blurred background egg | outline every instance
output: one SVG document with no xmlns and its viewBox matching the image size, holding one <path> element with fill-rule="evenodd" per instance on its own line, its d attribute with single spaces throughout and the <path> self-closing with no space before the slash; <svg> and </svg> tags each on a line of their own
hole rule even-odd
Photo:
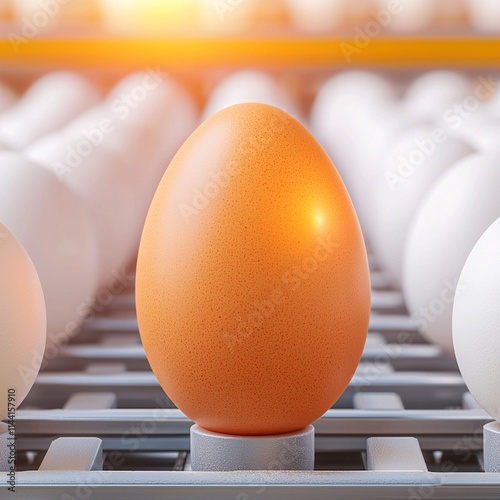
<svg viewBox="0 0 500 500">
<path fill-rule="evenodd" d="M 99 238 L 101 259 L 101 283 L 105 282 L 111 273 L 120 270 L 135 258 L 146 214 L 159 181 L 177 149 L 195 127 L 197 117 L 194 104 L 187 94 L 172 81 L 144 72 L 128 76 L 114 87 L 107 101 L 81 115 L 62 129 L 37 141 L 25 150 L 25 155 L 51 170 L 80 197 L 93 217 Z"/>
<path fill-rule="evenodd" d="M 81 200 L 51 173 L 40 166 L 14 153 L 2 152 L 0 156 L 0 221 L 6 224 L 26 249 L 38 273 L 46 301 L 48 328 L 48 342 L 47 347 L 65 344 L 77 331 L 92 304 L 92 298 L 96 290 L 100 264 L 95 226 L 88 211 Z"/>
<path fill-rule="evenodd" d="M 498 390 L 500 379 L 500 334 L 500 310 L 499 306 L 500 300 L 500 219 L 497 219 L 486 231 L 475 245 L 462 270 L 458 284 L 460 292 L 456 295 L 453 308 L 453 345 L 461 373 L 468 388 L 478 403 L 493 417 L 498 421 L 500 420 L 500 394 Z"/>
<path fill-rule="evenodd" d="M 495 152 L 500 151 L 500 120 L 491 119 L 484 113 L 477 113 L 472 115 L 462 122 L 460 126 L 455 130 L 454 135 L 463 139 L 471 144 L 480 152 Z"/>
<path fill-rule="evenodd" d="M 89 107 L 97 103 L 100 96 L 99 92 L 90 81 L 79 75 L 68 71 L 60 71 L 51 73 L 38 79 L 26 92 L 16 104 L 7 111 L 0 115 L 0 142 L 12 149 L 20 149 L 25 147 L 33 141 L 61 127 Z"/>
<path fill-rule="evenodd" d="M 9 230 L 6 226 L 0 223 L 0 339 L 2 346 L 0 352 L 0 391 L 2 395 L 0 399 L 0 421 L 8 416 L 8 389 L 15 389 L 15 405 L 18 406 L 25 398 L 32 386 L 39 371 L 43 356 L 46 339 L 46 314 L 43 294 L 39 279 L 34 267 L 28 255 L 20 243 Z"/>
<path fill-rule="evenodd" d="M 191 98 L 187 92 L 172 79 L 168 77 L 158 68 L 132 73 L 123 78 L 113 87 L 104 104 L 109 106 L 117 121 L 121 121 L 123 125 L 135 130 L 143 127 L 153 130 L 162 125 L 176 121 L 180 129 L 184 131 L 186 121 L 189 122 L 196 111 Z M 169 132 L 174 133 L 175 129 Z"/>
<path fill-rule="evenodd" d="M 334 403 L 347 386 L 359 362 L 366 337 L 370 307 L 370 286 L 366 252 L 356 214 L 343 184 L 330 159 L 309 132 L 291 116 L 274 107 L 262 104 L 241 104 L 224 109 L 199 126 L 177 153 L 161 182 L 151 206 L 141 240 L 136 277 L 136 299 L 140 333 L 151 367 L 166 393 L 177 406 L 202 427 L 215 432 L 244 435 L 280 434 L 301 429 L 320 417 Z"/>
<path fill-rule="evenodd" d="M 383 168 L 381 154 L 390 142 L 396 131 L 397 88 L 386 78 L 377 74 L 365 71 L 349 71 L 334 76 L 322 85 L 311 110 L 311 129 L 331 157 L 348 189 L 354 204 L 364 231 L 368 232 L 370 225 L 372 188 L 373 180 Z"/>
<path fill-rule="evenodd" d="M 442 119 L 448 108 L 454 105 L 461 105 L 468 96 L 473 95 L 474 89 L 474 85 L 469 77 L 459 72 L 448 70 L 438 70 L 425 73 L 411 83 L 405 93 L 403 110 L 406 115 L 422 122 L 427 123 Z"/>
<path fill-rule="evenodd" d="M 328 32 L 337 27 L 347 18 L 348 10 L 350 2 L 347 0 L 288 0 L 288 5 L 291 13 L 292 19 L 296 27 L 307 32 Z"/>
<path fill-rule="evenodd" d="M 73 26 L 78 25 L 83 25 L 97 21 L 99 17 L 99 0 L 82 0 L 60 1 L 51 3 L 49 2 L 44 3 L 37 0 L 16 0 L 11 2 L 13 12 L 14 22 L 21 26 L 26 25 L 28 22 L 37 27 L 39 31 L 43 32 L 48 31 L 59 25 Z"/>
<path fill-rule="evenodd" d="M 160 2 L 156 0 L 148 0 L 140 2 L 133 0 L 100 0 L 102 20 L 108 30 L 113 33 L 118 34 L 151 36 L 155 34 L 191 32 L 198 32 L 202 29 L 209 33 L 239 33 L 260 26 L 281 26 L 289 19 L 284 0 L 274 0 L 270 2 L 266 0 L 236 1 L 229 2 L 206 0 L 164 0 Z"/>
<path fill-rule="evenodd" d="M 70 129 L 47 136 L 32 144 L 25 152 L 25 156 L 39 163 L 40 167 L 46 167 L 77 195 L 84 203 L 95 224 L 99 241 L 99 250 L 101 263 L 100 282 L 104 282 L 111 272 L 128 263 L 131 257 L 130 241 L 135 219 L 127 216 L 135 204 L 130 202 L 131 194 L 127 181 L 126 170 L 120 158 L 102 144 L 95 146 L 86 139 L 82 132 L 83 128 L 79 130 Z"/>
<path fill-rule="evenodd" d="M 481 31 L 492 32 L 497 32 L 500 24 L 500 4 L 498 1 L 486 0 L 467 0 L 468 8 L 471 22 L 474 27 Z"/>
<path fill-rule="evenodd" d="M 296 105 L 283 87 L 272 77 L 264 72 L 247 70 L 235 73 L 227 77 L 220 82 L 213 91 L 207 104 L 204 113 L 204 119 L 208 118 L 218 111 L 230 106 L 247 102 L 255 102 L 267 104 L 280 108 L 296 117 L 299 115 Z"/>
<path fill-rule="evenodd" d="M 432 25 L 437 13 L 436 5 L 447 0 L 440 0 L 440 2 L 435 2 L 435 0 L 412 0 L 400 2 L 394 2 L 391 0 L 376 0 L 375 4 L 377 8 L 376 12 L 383 10 L 392 14 L 388 23 L 388 29 L 400 31 L 416 31 L 425 29 Z"/>
<path fill-rule="evenodd" d="M 457 27 L 466 25 L 468 20 L 467 16 L 468 14 L 466 0 L 442 0 L 438 2 L 433 2 L 433 8 L 436 9 L 436 20 L 438 25 L 447 26 L 452 26 Z"/>
<path fill-rule="evenodd" d="M 289 17 L 287 9 L 286 0 L 274 0 L 271 2 L 267 0 L 260 0 L 220 2 L 215 2 L 212 0 L 198 0 L 201 27 L 209 33 L 222 34 L 239 34 L 246 32 L 251 32 L 256 28 L 280 28 L 288 23 Z"/>
<path fill-rule="evenodd" d="M 449 353 L 453 353 L 452 336 L 452 310 L 454 295 L 461 292 L 457 288 L 457 282 L 466 260 L 475 244 L 483 233 L 500 215 L 500 198 L 497 193 L 500 182 L 500 154 L 475 154 L 462 159 L 441 176 L 432 187 L 420 206 L 409 230 L 404 257 L 403 272 L 403 289 L 406 303 L 412 319 L 429 341 L 436 343 Z"/>
<path fill-rule="evenodd" d="M 474 152 L 473 148 L 461 141 L 450 137 L 442 130 L 427 126 L 414 128 L 397 137 L 393 146 L 384 153 L 384 165 L 372 186 L 373 192 L 370 231 L 370 242 L 380 265 L 388 274 L 394 286 L 401 287 L 404 246 L 408 229 L 421 202 L 436 179 L 445 171 L 463 157 Z"/>
</svg>

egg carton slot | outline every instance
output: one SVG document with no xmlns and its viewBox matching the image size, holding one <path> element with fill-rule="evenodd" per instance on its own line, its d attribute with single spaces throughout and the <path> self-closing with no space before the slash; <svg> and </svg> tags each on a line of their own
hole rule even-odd
<svg viewBox="0 0 500 500">
<path fill-rule="evenodd" d="M 373 298 L 370 330 L 360 366 L 346 391 L 335 405 L 315 423 L 315 471 L 287 471 L 277 466 L 264 471 L 198 472 L 190 470 L 190 427 L 194 423 L 167 399 L 150 369 L 140 342 L 136 319 L 133 288 L 122 293 L 53 359 L 43 369 L 33 389 L 16 416 L 17 452 L 16 490 L 25 499 L 80 498 L 105 499 L 215 498 L 220 499 L 250 498 L 291 499 L 313 494 L 315 498 L 485 498 L 500 498 L 500 474 L 484 472 L 483 426 L 492 420 L 467 391 L 454 360 L 423 339 L 406 313 L 400 292 L 391 290 L 382 272 L 372 271 Z M 1 434 L 0 446 L 6 446 L 5 434 Z"/>
</svg>

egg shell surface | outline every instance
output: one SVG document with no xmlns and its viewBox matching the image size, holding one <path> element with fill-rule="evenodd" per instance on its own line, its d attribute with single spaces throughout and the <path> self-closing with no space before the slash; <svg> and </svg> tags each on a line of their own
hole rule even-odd
<svg viewBox="0 0 500 500">
<path fill-rule="evenodd" d="M 8 395 L 13 397 L 12 403 L 17 407 L 24 400 L 32 386 L 40 368 L 45 347 L 47 327 L 44 297 L 37 273 L 28 255 L 23 247 L 6 226 L 0 223 L 0 339 L 2 346 L 0 353 L 0 389 L 2 396 L 0 400 L 0 420 L 6 418 L 9 412 Z"/>
<path fill-rule="evenodd" d="M 453 308 L 453 342 L 458 364 L 464 380 L 477 402 L 498 421 L 500 417 L 500 394 L 498 390 L 500 379 L 500 365 L 498 361 L 500 356 L 500 294 L 500 219 L 497 219 L 486 231 L 477 242 L 467 260 L 460 276 Z"/>
<path fill-rule="evenodd" d="M 265 104 L 248 103 L 225 108 L 200 125 L 179 150 L 163 178 L 153 200 L 141 239 L 136 278 L 136 299 L 140 333 L 149 362 L 163 389 L 175 404 L 200 426 L 215 432 L 242 435 L 262 435 L 286 433 L 306 427 L 330 408 L 346 388 L 358 365 L 366 338 L 370 309 L 370 283 L 366 251 L 356 214 L 347 192 L 331 160 L 311 134 L 300 123 L 285 112 Z"/>
</svg>

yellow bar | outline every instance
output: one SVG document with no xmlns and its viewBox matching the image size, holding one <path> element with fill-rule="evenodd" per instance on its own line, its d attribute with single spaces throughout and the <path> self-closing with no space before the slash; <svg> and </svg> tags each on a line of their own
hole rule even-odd
<svg viewBox="0 0 500 500">
<path fill-rule="evenodd" d="M 500 39 L 473 38 L 469 39 L 373 39 L 364 47 L 355 44 L 353 40 L 343 39 L 190 39 L 135 40 L 131 39 L 39 39 L 22 42 L 17 45 L 6 39 L 0 40 L 0 64 L 4 66 L 31 66 L 92 67 L 141 68 L 159 64 L 165 69 L 181 69 L 255 66 L 276 68 L 299 67 L 307 68 L 363 66 L 372 65 L 385 67 L 444 66 L 458 66 L 469 67 L 500 66 Z"/>
</svg>

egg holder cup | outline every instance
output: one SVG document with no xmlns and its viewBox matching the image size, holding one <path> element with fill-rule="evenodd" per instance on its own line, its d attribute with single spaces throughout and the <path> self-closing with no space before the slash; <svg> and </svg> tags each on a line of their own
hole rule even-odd
<svg viewBox="0 0 500 500">
<path fill-rule="evenodd" d="M 484 461 L 484 468 L 485 472 L 500 472 L 500 425 L 497 421 L 493 421 L 484 425 L 483 430 L 483 437 L 484 441 L 483 445 Z"/>
<path fill-rule="evenodd" d="M 314 470 L 314 427 L 310 425 L 303 429 L 295 432 L 277 435 L 259 436 L 245 436 L 222 434 L 209 431 L 196 424 L 191 427 L 190 433 L 191 445 L 191 462 L 193 471 L 220 471 L 253 470 L 271 471 L 282 470 Z"/>
</svg>

